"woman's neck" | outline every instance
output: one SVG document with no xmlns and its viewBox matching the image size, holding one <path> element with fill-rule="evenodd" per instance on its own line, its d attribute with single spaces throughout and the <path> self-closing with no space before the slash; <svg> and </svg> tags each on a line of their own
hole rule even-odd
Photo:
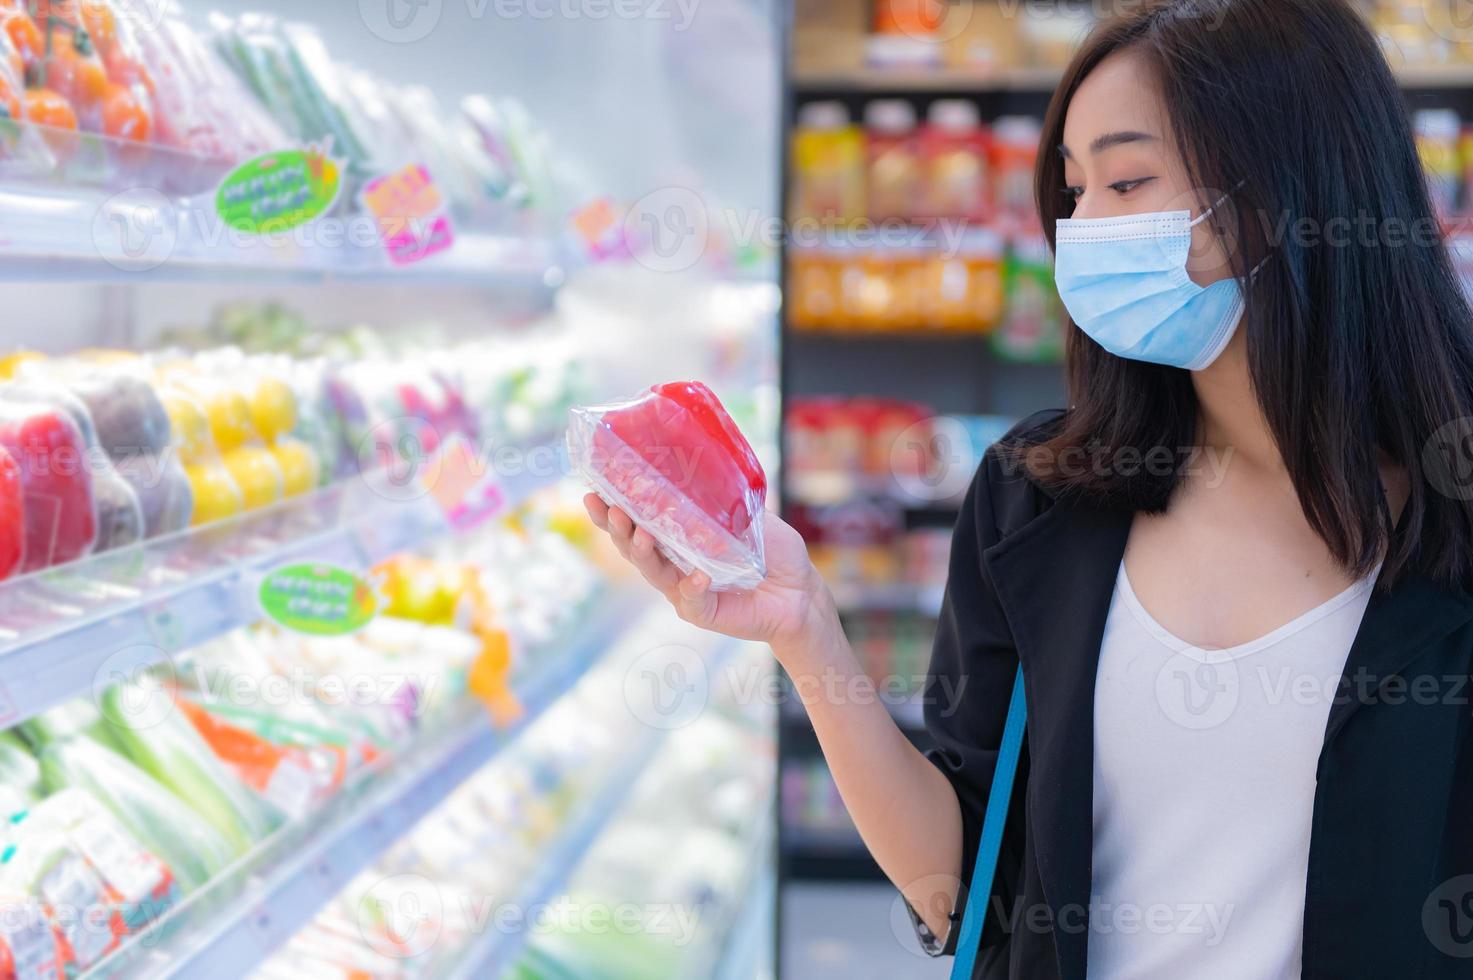
<svg viewBox="0 0 1473 980">
<path fill-rule="evenodd" d="M 1260 475 L 1289 478 L 1275 439 L 1254 393 L 1247 361 L 1246 335 L 1241 329 L 1221 356 L 1208 368 L 1192 375 L 1200 412 L 1199 440 L 1203 449 L 1223 457 L 1228 455 L 1240 465 L 1247 465 Z"/>
</svg>

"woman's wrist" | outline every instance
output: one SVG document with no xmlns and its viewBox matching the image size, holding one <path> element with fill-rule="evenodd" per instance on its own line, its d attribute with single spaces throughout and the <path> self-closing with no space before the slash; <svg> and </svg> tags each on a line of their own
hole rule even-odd
<svg viewBox="0 0 1473 980">
<path fill-rule="evenodd" d="M 778 660 L 789 673 L 810 671 L 820 669 L 822 664 L 832 661 L 834 654 L 843 641 L 843 632 L 835 600 L 815 568 L 812 572 L 812 583 L 800 601 L 800 612 L 796 625 L 772 638 L 771 645 Z"/>
</svg>

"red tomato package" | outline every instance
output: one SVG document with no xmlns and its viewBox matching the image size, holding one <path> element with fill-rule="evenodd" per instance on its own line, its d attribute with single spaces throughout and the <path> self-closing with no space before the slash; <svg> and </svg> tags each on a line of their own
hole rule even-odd
<svg viewBox="0 0 1473 980">
<path fill-rule="evenodd" d="M 711 390 L 698 382 L 660 384 L 633 398 L 607 405 L 572 409 L 567 444 L 573 465 L 602 500 L 625 511 L 656 540 L 663 554 L 685 573 L 700 570 L 709 576 L 715 591 L 737 591 L 755 588 L 766 575 L 762 528 L 767 486 L 765 474 L 749 444 Z"/>
</svg>

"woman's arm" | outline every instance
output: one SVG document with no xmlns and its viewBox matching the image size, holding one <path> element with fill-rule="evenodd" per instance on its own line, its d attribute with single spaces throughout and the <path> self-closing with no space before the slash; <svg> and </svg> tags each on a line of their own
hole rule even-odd
<svg viewBox="0 0 1473 980">
<path fill-rule="evenodd" d="M 961 882 L 963 826 L 957 794 L 948 778 L 911 743 L 898 727 L 846 640 L 832 597 L 810 561 L 800 535 L 774 515 L 767 515 L 765 546 L 769 574 L 761 587 L 749 594 L 714 593 L 702 572 L 683 577 L 659 552 L 649 533 L 634 526 L 626 514 L 590 495 L 584 500 L 594 522 L 609 533 L 619 552 L 671 601 L 683 619 L 696 625 L 741 638 L 768 642 L 788 673 L 811 718 L 822 749 L 845 804 L 871 854 L 936 936 L 945 939 Z"/>
<path fill-rule="evenodd" d="M 807 710 L 821 748 L 843 800 L 873 858 L 936 937 L 945 942 L 960 886 L 962 866 L 962 824 L 958 797 L 949 780 L 915 746 L 899 727 L 875 690 L 873 682 L 855 656 L 836 615 L 824 615 L 825 628 L 774 649 Z M 832 612 L 832 602 L 825 588 L 821 600 Z"/>
</svg>

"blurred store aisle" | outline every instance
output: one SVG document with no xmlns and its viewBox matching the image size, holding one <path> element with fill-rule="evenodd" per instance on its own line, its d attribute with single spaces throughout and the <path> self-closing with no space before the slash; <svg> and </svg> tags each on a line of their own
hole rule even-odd
<svg viewBox="0 0 1473 980">
<path fill-rule="evenodd" d="M 890 885 L 847 883 L 828 884 L 794 883 L 786 888 L 783 907 L 784 929 L 783 976 L 795 980 L 940 980 L 948 975 L 951 960 L 932 960 L 921 953 L 909 931 L 903 911 L 896 907 L 897 893 Z"/>
</svg>

